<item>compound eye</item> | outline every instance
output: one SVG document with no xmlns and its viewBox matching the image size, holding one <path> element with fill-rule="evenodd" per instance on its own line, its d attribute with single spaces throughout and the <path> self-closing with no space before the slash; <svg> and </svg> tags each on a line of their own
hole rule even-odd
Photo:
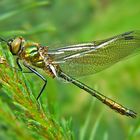
<svg viewBox="0 0 140 140">
<path fill-rule="evenodd" d="M 20 51 L 22 43 L 22 38 L 18 38 L 20 37 L 17 38 L 13 40 L 9 40 L 8 43 L 8 44 L 10 48 L 11 53 L 14 55 L 18 54 L 19 50 Z"/>
</svg>

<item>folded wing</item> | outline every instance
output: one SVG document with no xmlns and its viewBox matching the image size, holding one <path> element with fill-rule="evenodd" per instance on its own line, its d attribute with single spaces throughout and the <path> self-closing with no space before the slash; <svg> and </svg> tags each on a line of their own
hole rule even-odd
<svg viewBox="0 0 140 140">
<path fill-rule="evenodd" d="M 49 54 L 52 58 L 54 64 L 59 64 L 59 65 L 62 70 L 63 71 L 71 76 L 75 76 L 73 77 L 88 75 L 96 73 L 105 69 L 125 58 L 128 56 L 137 52 L 140 50 L 140 31 L 132 31 L 107 39 L 93 42 L 67 46 L 64 48 L 60 48 L 55 50 L 51 50 L 50 49 Z"/>
</svg>

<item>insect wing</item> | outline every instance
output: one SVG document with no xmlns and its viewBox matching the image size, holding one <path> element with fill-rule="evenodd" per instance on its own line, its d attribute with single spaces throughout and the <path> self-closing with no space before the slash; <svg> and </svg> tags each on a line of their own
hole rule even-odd
<svg viewBox="0 0 140 140">
<path fill-rule="evenodd" d="M 62 70 L 63 71 L 71 76 L 82 76 L 96 73 L 107 68 L 130 55 L 131 54 L 133 54 L 139 50 L 140 50 L 140 31 L 131 31 L 108 39 L 99 41 L 95 41 L 92 43 L 88 43 L 73 45 L 67 46 L 67 47 L 49 51 L 49 53 L 53 59 L 53 63 L 58 64 Z"/>
</svg>

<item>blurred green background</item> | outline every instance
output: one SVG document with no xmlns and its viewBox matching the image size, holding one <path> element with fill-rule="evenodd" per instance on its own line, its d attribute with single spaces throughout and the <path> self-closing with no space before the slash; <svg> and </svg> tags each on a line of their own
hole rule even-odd
<svg viewBox="0 0 140 140">
<path fill-rule="evenodd" d="M 28 40 L 32 40 L 51 47 L 59 47 L 59 44 L 64 44 L 86 42 L 103 39 L 128 31 L 135 30 L 139 30 L 140 26 L 140 1 L 138 0 L 84 0 L 60 0 L 62 1 L 54 0 L 39 0 L 41 1 L 33 0 L 25 0 L 21 1 L 17 0 L 1 0 L 0 5 L 0 37 L 9 38 L 21 35 Z M 70 84 L 65 83 L 62 81 L 58 81 L 45 76 L 48 80 L 48 84 L 43 95 L 42 94 L 41 100 L 44 108 L 49 110 L 50 114 L 54 116 L 54 118 L 60 122 L 68 120 L 70 124 L 69 128 L 73 134 L 73 139 L 80 140 L 128 140 L 126 139 L 135 140 L 140 139 L 140 110 L 139 106 L 140 94 L 140 75 L 139 71 L 140 65 L 140 55 L 137 55 L 117 64 L 108 69 L 94 75 L 80 78 L 81 81 L 94 88 L 118 102 L 134 110 L 138 113 L 138 117 L 135 120 L 118 114 L 113 111 L 96 100 L 87 93 Z M 32 88 L 33 93 L 36 97 L 43 83 L 35 75 L 29 74 L 27 78 Z"/>
</svg>

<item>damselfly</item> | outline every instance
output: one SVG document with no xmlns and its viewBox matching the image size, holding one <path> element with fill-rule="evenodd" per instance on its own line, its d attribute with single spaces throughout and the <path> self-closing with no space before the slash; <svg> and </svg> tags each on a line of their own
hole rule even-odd
<svg viewBox="0 0 140 140">
<path fill-rule="evenodd" d="M 53 78 L 60 78 L 73 84 L 84 90 L 93 96 L 112 109 L 123 115 L 132 117 L 136 117 L 136 113 L 133 111 L 119 104 L 95 90 L 82 83 L 74 78 L 72 77 L 82 76 L 96 73 L 116 63 L 126 57 L 138 51 L 140 47 L 140 31 L 130 31 L 132 32 L 127 32 L 108 39 L 86 43 L 66 46 L 65 48 L 51 49 L 46 46 L 42 46 L 38 43 L 26 41 L 23 37 L 17 37 L 13 39 L 7 40 L 0 38 L 2 42 L 3 41 L 7 43 L 12 54 L 16 56 L 16 62 L 22 72 L 22 68 L 19 61 L 22 61 L 24 66 L 32 72 L 41 78 L 44 82 L 44 84 L 38 96 L 37 97 L 37 101 L 42 93 L 47 83 L 47 79 L 40 74 L 35 68 L 40 68 L 44 70 L 47 74 Z"/>
</svg>

